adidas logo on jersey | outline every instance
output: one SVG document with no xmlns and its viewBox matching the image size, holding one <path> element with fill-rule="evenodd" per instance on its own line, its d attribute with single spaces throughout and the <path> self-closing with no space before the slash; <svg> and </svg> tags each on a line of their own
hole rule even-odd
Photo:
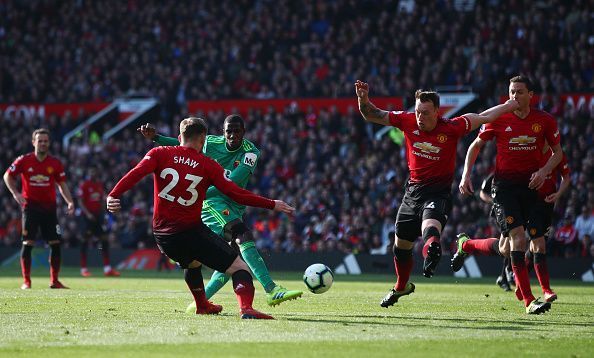
<svg viewBox="0 0 594 358">
<path fill-rule="evenodd" d="M 420 135 L 419 130 L 415 130 L 414 132 L 413 130 L 413 134 L 418 135 Z"/>
<path fill-rule="evenodd" d="M 511 132 L 512 130 L 513 129 L 509 126 L 504 130 L 507 132 Z"/>
</svg>

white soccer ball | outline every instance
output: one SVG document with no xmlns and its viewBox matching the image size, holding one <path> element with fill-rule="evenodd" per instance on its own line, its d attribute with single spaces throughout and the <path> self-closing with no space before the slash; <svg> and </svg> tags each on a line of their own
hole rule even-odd
<svg viewBox="0 0 594 358">
<path fill-rule="evenodd" d="M 315 294 L 320 294 L 325 292 L 329 290 L 333 283 L 333 272 L 325 264 L 317 263 L 313 264 L 306 269 L 304 273 L 303 280 L 305 284 L 310 291 Z"/>
</svg>

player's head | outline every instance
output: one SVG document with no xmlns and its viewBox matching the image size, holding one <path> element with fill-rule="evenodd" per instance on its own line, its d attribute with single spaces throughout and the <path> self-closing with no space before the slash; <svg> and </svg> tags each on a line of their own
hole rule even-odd
<svg viewBox="0 0 594 358">
<path fill-rule="evenodd" d="M 205 120 L 201 118 L 193 117 L 189 117 L 181 121 L 180 126 L 180 131 L 179 140 L 182 146 L 190 146 L 200 151 L 202 151 L 207 131 L 207 126 Z"/>
<path fill-rule="evenodd" d="M 420 130 L 426 131 L 430 131 L 434 129 L 437 123 L 439 112 L 440 101 L 438 93 L 433 91 L 424 91 L 419 89 L 415 93 L 415 113 L 417 124 Z"/>
<path fill-rule="evenodd" d="M 533 95 L 533 87 L 532 83 L 528 77 L 523 75 L 519 75 L 511 78 L 509 88 L 509 98 L 515 100 L 519 103 L 521 109 L 525 109 L 529 108 L 530 102 Z"/>
<path fill-rule="evenodd" d="M 243 139 L 245 132 L 245 126 L 243 118 L 240 115 L 234 114 L 226 117 L 224 121 L 224 136 L 226 140 L 227 147 L 231 150 L 238 149 L 242 145 Z"/>
<path fill-rule="evenodd" d="M 35 130 L 32 134 L 32 143 L 35 149 L 35 154 L 45 154 L 49 151 L 50 137 L 50 131 L 44 128 L 40 128 Z"/>
</svg>

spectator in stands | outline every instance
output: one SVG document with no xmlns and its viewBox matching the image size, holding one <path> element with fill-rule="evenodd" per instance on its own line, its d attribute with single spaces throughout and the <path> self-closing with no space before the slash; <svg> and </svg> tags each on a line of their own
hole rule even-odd
<svg viewBox="0 0 594 358">
<path fill-rule="evenodd" d="M 588 206 L 584 205 L 582 208 L 581 214 L 577 217 L 574 225 L 577 235 L 579 246 L 579 256 L 589 256 L 589 247 L 592 243 L 592 239 L 594 236 L 594 216 Z"/>
</svg>

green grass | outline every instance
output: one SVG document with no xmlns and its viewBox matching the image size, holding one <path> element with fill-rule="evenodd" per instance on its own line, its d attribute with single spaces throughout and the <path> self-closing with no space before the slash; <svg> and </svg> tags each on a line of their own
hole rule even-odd
<svg viewBox="0 0 594 358">
<path fill-rule="evenodd" d="M 335 357 L 384 356 L 543 356 L 594 357 L 594 285 L 572 281 L 552 282 L 560 298 L 549 313 L 538 316 L 528 316 L 513 294 L 504 292 L 493 283 L 493 279 L 460 281 L 450 277 L 437 277 L 430 280 L 415 276 L 416 291 L 389 309 L 381 308 L 378 303 L 393 283 L 393 276 L 337 276 L 332 290 L 321 295 L 306 293 L 302 299 L 284 303 L 274 308 L 267 307 L 261 287 L 256 283 L 257 292 L 254 307 L 275 316 L 275 321 L 240 320 L 238 309 L 230 284 L 213 298 L 225 308 L 220 316 L 198 316 L 186 314 L 184 309 L 191 299 L 180 273 L 124 272 L 121 278 L 79 277 L 76 269 L 65 269 L 62 280 L 71 290 L 49 290 L 47 269 L 36 269 L 33 273 L 33 290 L 23 291 L 18 288 L 21 282 L 18 270 L 4 268 L 0 272 L 0 356 L 190 356 L 210 357 L 225 356 L 273 356 Z M 280 283 L 289 288 L 304 288 L 298 274 L 274 273 Z"/>
</svg>

